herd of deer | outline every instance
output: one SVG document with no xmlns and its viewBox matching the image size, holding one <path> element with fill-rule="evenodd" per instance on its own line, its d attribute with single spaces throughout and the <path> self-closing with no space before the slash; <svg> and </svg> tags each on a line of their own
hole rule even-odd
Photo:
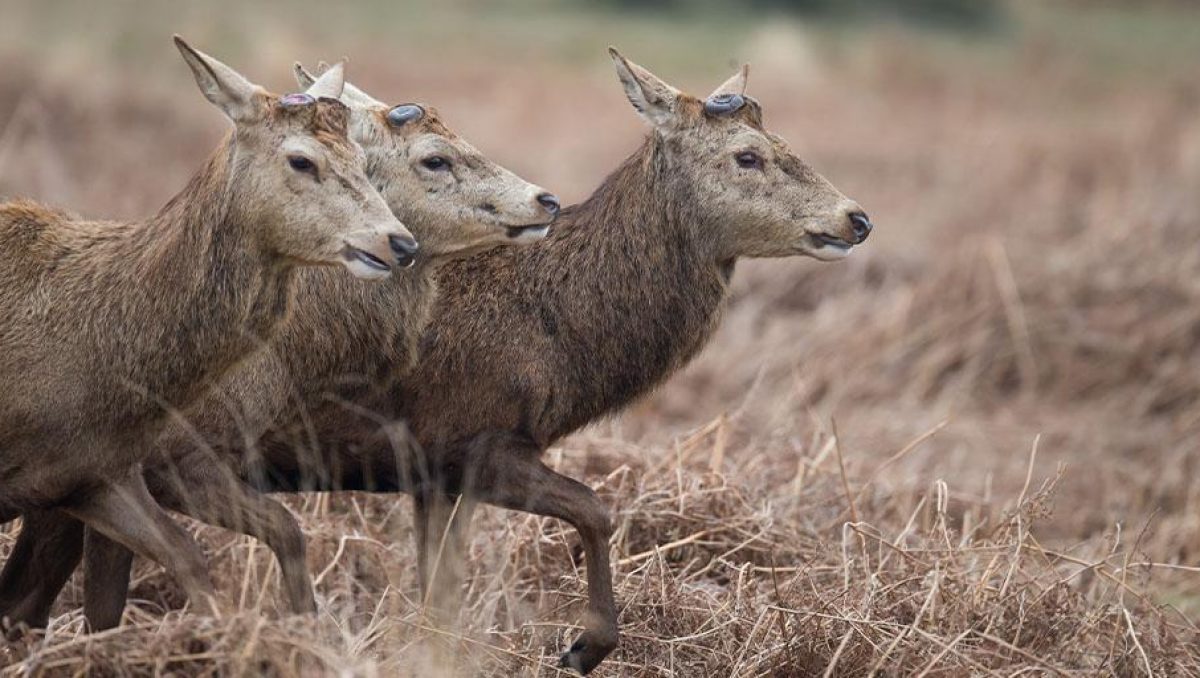
<svg viewBox="0 0 1200 678">
<path fill-rule="evenodd" d="M 162 509 L 254 536 L 276 554 L 289 607 L 298 614 L 317 610 L 301 530 L 292 513 L 265 493 L 346 490 L 410 493 L 414 497 L 420 580 L 432 610 L 454 611 L 461 585 L 467 528 L 477 502 L 563 519 L 578 530 L 586 560 L 589 604 L 583 631 L 561 662 L 586 675 L 616 647 L 619 636 L 609 561 L 610 512 L 590 488 L 543 465 L 540 455 L 554 441 L 629 404 L 685 364 L 710 338 L 729 294 L 729 282 L 738 258 L 806 255 L 822 260 L 841 259 L 872 230 L 867 215 L 764 128 L 759 103 L 745 94 L 745 66 L 704 100 L 688 96 L 610 49 L 625 95 L 652 129 L 642 145 L 582 204 L 562 209 L 554 196 L 490 161 L 446 126 L 434 108 L 419 104 L 386 105 L 345 82 L 341 63 L 316 76 L 295 66 L 304 93 L 272 95 L 177 37 L 175 41 L 205 97 L 232 119 L 234 129 L 182 192 L 150 219 L 133 223 L 89 221 L 24 200 L 0 204 L 0 449 L 0 520 L 23 518 L 23 528 L 0 576 L 0 612 L 8 634 L 47 625 L 51 605 L 80 561 L 85 561 L 85 616 L 94 630 L 120 623 L 134 553 L 161 563 L 203 610 L 219 611 L 200 547 Z"/>
</svg>

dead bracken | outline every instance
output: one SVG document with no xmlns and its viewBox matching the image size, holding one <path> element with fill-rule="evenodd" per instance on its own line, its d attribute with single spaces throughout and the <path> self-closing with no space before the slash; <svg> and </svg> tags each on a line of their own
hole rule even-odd
<svg viewBox="0 0 1200 678">
<path fill-rule="evenodd" d="M 868 205 L 879 226 L 867 246 L 834 267 L 793 261 L 740 266 L 729 310 L 711 344 L 692 365 L 619 419 L 568 437 L 545 456 L 551 468 L 587 482 L 613 512 L 612 563 L 623 640 L 595 676 L 729 675 L 892 675 L 1191 675 L 1200 667 L 1195 615 L 1200 608 L 1200 522 L 1195 489 L 1200 421 L 1200 253 L 1200 89 L 1193 63 L 1100 72 L 1080 44 L 1046 28 L 1014 37 L 982 79 L 970 64 L 900 32 L 874 33 L 812 64 L 813 76 L 797 85 L 790 70 L 753 55 L 755 88 L 774 127 L 841 188 Z M 573 531 L 556 521 L 484 508 L 475 519 L 466 582 L 467 604 L 452 635 L 439 634 L 421 615 L 409 501 L 361 494 L 288 496 L 304 528 L 321 613 L 314 618 L 285 616 L 271 553 L 248 540 L 194 524 L 234 614 L 217 620 L 179 612 L 184 595 L 164 573 L 139 562 L 124 625 L 99 637 L 82 634 L 80 580 L 70 583 L 46 633 L 3 646 L 7 674 L 272 674 L 439 675 L 448 644 L 461 675 L 558 676 L 558 652 L 576 637 L 587 590 Z M 574 201 L 633 147 L 632 124 L 608 72 L 575 71 L 547 60 L 501 82 L 517 109 L 496 124 L 473 90 L 444 84 L 493 72 L 474 62 L 416 75 L 382 57 L 355 54 L 359 82 L 401 82 L 440 92 L 431 99 L 499 161 L 523 157 L 530 139 L 574 139 L 586 110 L 588 138 L 524 173 Z M 66 106 L 94 83 L 43 83 L 32 65 L 13 60 L 0 73 L 0 88 L 26 128 L 44 113 L 56 134 L 0 143 L 5 158 L 37 168 L 48 148 L 72 166 L 102 154 L 99 131 L 163 130 L 200 115 L 170 108 L 172 98 L 129 88 L 98 92 L 89 108 Z M 52 193 L 60 180 L 80 191 L 80 210 L 138 212 L 165 192 L 212 140 L 184 129 L 174 150 L 146 149 L 138 164 L 106 157 L 125 184 L 146 187 L 121 197 L 106 174 L 93 185 L 47 169 L 18 178 L 0 169 L 0 190 Z M 17 529 L 0 534 L 0 553 L 6 553 Z"/>
</svg>

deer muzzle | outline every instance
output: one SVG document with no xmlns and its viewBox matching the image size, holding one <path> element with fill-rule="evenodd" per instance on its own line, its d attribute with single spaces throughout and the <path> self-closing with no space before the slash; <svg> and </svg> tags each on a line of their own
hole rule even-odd
<svg viewBox="0 0 1200 678">
<path fill-rule="evenodd" d="M 342 262 L 353 275 L 363 280 L 379 280 L 390 276 L 394 266 L 406 267 L 411 265 L 417 249 L 417 243 L 407 231 L 399 232 L 388 229 L 373 229 L 350 234 L 343 239 Z M 402 250 L 405 254 L 401 258 Z"/>
</svg>

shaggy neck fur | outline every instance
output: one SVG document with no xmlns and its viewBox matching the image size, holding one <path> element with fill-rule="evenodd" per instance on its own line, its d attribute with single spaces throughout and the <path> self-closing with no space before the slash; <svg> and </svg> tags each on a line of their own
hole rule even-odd
<svg viewBox="0 0 1200 678">
<path fill-rule="evenodd" d="M 572 376 L 574 403 L 561 419 L 545 422 L 538 434 L 544 444 L 620 408 L 650 390 L 694 356 L 713 331 L 728 290 L 715 259 L 715 243 L 703 239 L 702 216 L 695 213 L 690 187 L 678 181 L 654 136 L 641 151 L 626 161 L 586 202 L 565 213 L 560 240 L 543 248 L 537 261 L 521 267 L 522 274 L 542 277 L 554 304 L 553 323 L 560 325 L 560 345 L 573 358 L 564 365 Z"/>
<path fill-rule="evenodd" d="M 129 382 L 124 389 L 143 390 L 149 398 L 170 405 L 183 405 L 204 391 L 219 374 L 253 349 L 287 312 L 289 268 L 264 256 L 252 233 L 254 227 L 238 212 L 238 196 L 234 195 L 236 143 L 232 134 L 188 185 L 153 218 L 129 228 L 125 237 L 112 245 L 121 255 L 105 257 L 112 268 L 121 270 L 124 280 L 114 281 L 102 313 L 94 316 L 93 338 L 98 354 L 113 359 L 112 378 Z"/>
</svg>

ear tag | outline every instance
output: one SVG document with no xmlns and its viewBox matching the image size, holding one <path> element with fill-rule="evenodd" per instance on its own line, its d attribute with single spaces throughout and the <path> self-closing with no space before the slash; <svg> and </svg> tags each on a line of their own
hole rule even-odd
<svg viewBox="0 0 1200 678">
<path fill-rule="evenodd" d="M 281 97 L 279 101 L 280 106 L 287 108 L 292 108 L 310 106 L 316 103 L 316 99 L 312 96 L 306 93 L 292 93 Z"/>
<path fill-rule="evenodd" d="M 392 126 L 400 127 L 411 121 L 419 120 L 424 117 L 425 113 L 423 109 L 418 105 L 414 104 L 402 104 L 394 107 L 388 112 L 386 117 Z"/>
<path fill-rule="evenodd" d="M 705 101 L 704 107 L 706 112 L 712 115 L 723 116 L 729 115 L 741 109 L 745 104 L 745 100 L 743 96 L 736 94 L 722 94 L 711 97 Z"/>
</svg>

